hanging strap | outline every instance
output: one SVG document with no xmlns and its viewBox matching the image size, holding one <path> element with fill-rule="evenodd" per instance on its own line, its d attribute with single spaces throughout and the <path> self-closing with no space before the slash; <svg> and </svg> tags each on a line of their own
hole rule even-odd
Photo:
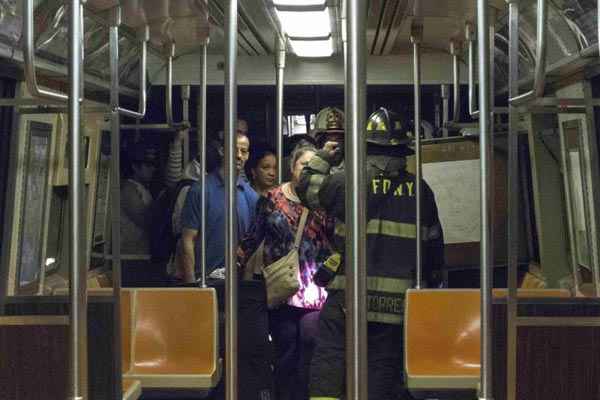
<svg viewBox="0 0 600 400">
<path fill-rule="evenodd" d="M 306 223 L 309 211 L 306 207 L 303 207 L 303 211 L 301 216 L 295 238 L 294 246 L 297 250 L 298 249 L 303 235 L 303 233 Z"/>
</svg>

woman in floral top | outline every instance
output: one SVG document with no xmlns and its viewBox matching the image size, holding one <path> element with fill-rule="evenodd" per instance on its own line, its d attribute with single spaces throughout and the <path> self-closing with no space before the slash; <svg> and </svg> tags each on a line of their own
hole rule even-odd
<svg viewBox="0 0 600 400">
<path fill-rule="evenodd" d="M 270 312 L 270 328 L 275 345 L 277 357 L 275 375 L 277 399 L 282 400 L 293 399 L 304 400 L 308 399 L 308 384 L 309 368 L 318 328 L 319 312 L 327 297 L 326 289 L 316 286 L 313 277 L 320 263 L 330 255 L 330 247 L 328 239 L 333 234 L 334 222 L 321 212 L 309 212 L 299 249 L 299 291 L 287 300 L 287 303 Z M 286 255 L 292 249 L 296 232 L 303 209 L 295 191 L 302 169 L 314 154 L 314 148 L 304 147 L 294 151 L 291 158 L 292 180 L 268 192 L 267 197 L 259 199 L 256 223 L 252 231 L 240 244 L 240 265 L 244 265 L 264 239 L 264 265 L 269 265 Z"/>
</svg>

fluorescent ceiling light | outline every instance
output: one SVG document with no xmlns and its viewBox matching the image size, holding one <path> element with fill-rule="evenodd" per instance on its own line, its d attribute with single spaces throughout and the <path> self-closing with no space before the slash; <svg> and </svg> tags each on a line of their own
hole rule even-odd
<svg viewBox="0 0 600 400">
<path fill-rule="evenodd" d="M 330 9 L 326 8 L 324 10 L 318 11 L 280 11 L 276 9 L 276 13 L 281 23 L 282 28 L 288 36 L 304 38 L 309 37 L 327 37 L 331 32 L 329 10 Z"/>
<path fill-rule="evenodd" d="M 287 6 L 317 6 L 324 5 L 326 1 L 327 0 L 273 0 L 274 5 Z"/>
<path fill-rule="evenodd" d="M 290 40 L 291 46 L 295 54 L 300 57 L 330 57 L 333 53 L 333 43 L 331 38 L 320 40 Z"/>
</svg>

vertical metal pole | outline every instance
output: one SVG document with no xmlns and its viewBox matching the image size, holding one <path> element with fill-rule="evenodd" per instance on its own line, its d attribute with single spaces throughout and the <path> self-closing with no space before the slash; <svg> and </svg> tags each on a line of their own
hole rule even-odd
<svg viewBox="0 0 600 400">
<path fill-rule="evenodd" d="M 198 99 L 197 105 L 198 115 L 197 121 L 198 157 L 200 165 L 200 176 L 198 181 L 201 188 L 201 209 L 203 214 L 201 220 L 201 239 L 200 243 L 201 249 L 200 253 L 202 256 L 200 261 L 201 269 L 201 286 L 206 288 L 206 257 L 204 256 L 206 253 L 206 220 L 205 216 L 206 204 L 206 190 L 205 186 L 206 166 L 206 110 L 207 100 L 206 96 L 207 76 L 207 50 L 208 42 L 202 46 L 200 53 L 200 75 Z"/>
<path fill-rule="evenodd" d="M 413 26 L 413 32 L 411 32 L 411 39 L 413 46 L 413 74 L 414 96 L 414 113 L 415 129 L 414 127 L 415 147 L 416 191 L 416 289 L 422 289 L 422 225 L 422 175 L 421 142 L 420 132 L 421 122 L 421 58 L 420 45 L 422 30 L 422 26 L 416 27 Z"/>
<path fill-rule="evenodd" d="M 435 128 L 440 128 L 441 126 L 441 108 L 440 103 L 441 97 L 437 94 L 439 93 L 434 93 L 434 114 Z"/>
<path fill-rule="evenodd" d="M 591 83 L 586 80 L 583 84 L 586 109 L 586 128 L 582 137 L 583 147 L 583 160 L 585 164 L 585 172 L 583 178 L 587 187 L 586 195 L 584 200 L 587 204 L 587 209 L 589 216 L 587 225 L 589 228 L 589 252 L 595 290 L 596 296 L 600 298 L 600 212 L 597 205 L 600 204 L 600 188 L 597 182 L 600 182 L 599 159 L 599 151 L 597 141 L 597 125 L 595 117 L 595 109 L 592 102 L 593 95 Z"/>
<path fill-rule="evenodd" d="M 80 6 L 80 0 L 70 0 L 69 37 L 69 124 L 70 155 L 69 166 L 69 212 L 70 216 L 69 239 L 70 269 L 70 334 L 69 347 L 70 395 L 71 399 L 82 400 L 87 399 L 87 290 L 86 286 L 87 270 L 83 255 L 81 243 L 84 232 L 82 220 L 84 188 L 82 159 L 81 154 L 82 147 L 80 130 L 81 126 L 80 100 L 83 96 L 82 77 L 82 18 Z"/>
<path fill-rule="evenodd" d="M 226 400 L 237 400 L 238 396 L 237 345 L 238 332 L 237 315 L 238 294 L 236 261 L 237 239 L 236 184 L 237 176 L 235 168 L 236 151 L 237 87 L 236 67 L 237 47 L 238 4 L 236 0 L 228 0 L 225 15 L 225 36 L 226 40 L 225 71 L 225 153 L 224 159 L 226 208 L 225 219 L 225 239 L 226 297 L 225 301 L 226 323 Z"/>
<path fill-rule="evenodd" d="M 452 55 L 453 63 L 453 122 L 460 122 L 460 66 L 458 56 L 458 45 L 453 39 L 450 43 L 450 54 Z"/>
<path fill-rule="evenodd" d="M 276 89 L 275 134 L 275 138 L 277 157 L 277 180 L 278 184 L 282 184 L 283 170 L 283 128 L 282 124 L 283 116 L 284 94 L 284 75 L 286 52 L 285 43 L 282 38 L 276 37 L 276 44 L 275 64 L 276 70 Z"/>
<path fill-rule="evenodd" d="M 184 131 L 183 144 L 183 168 L 187 165 L 189 161 L 189 146 L 190 142 L 189 131 L 190 122 L 189 111 L 190 89 L 190 85 L 182 85 L 181 88 L 182 110 L 182 115 L 183 123 L 185 127 Z"/>
<path fill-rule="evenodd" d="M 467 42 L 468 46 L 468 105 L 469 115 L 473 117 L 478 115 L 478 111 L 475 110 L 475 84 L 474 79 L 475 71 L 475 53 L 474 49 L 475 45 L 475 39 L 473 35 L 472 27 L 470 23 L 467 23 L 465 27 L 465 38 Z"/>
<path fill-rule="evenodd" d="M 111 112 L 110 116 L 111 138 L 111 177 L 110 181 L 111 221 L 112 274 L 114 303 L 113 328 L 115 355 L 115 376 L 122 377 L 121 364 L 121 316 L 119 311 L 121 303 L 121 270 L 120 207 L 120 124 L 119 101 L 119 26 L 121 22 L 121 7 L 116 7 L 113 11 L 112 24 L 109 29 L 110 85 L 110 102 Z M 122 393 L 122 379 L 116 379 L 114 391 L 118 394 Z"/>
<path fill-rule="evenodd" d="M 347 317 L 346 326 L 346 380 L 348 400 L 367 400 L 367 322 L 366 251 L 366 218 L 365 211 L 367 207 L 365 190 L 360 190 L 366 187 L 365 163 L 366 159 L 366 147 L 363 132 L 366 124 L 366 28 L 367 2 L 359 0 L 347 0 L 347 56 L 346 99 L 347 111 L 346 128 L 347 136 L 345 152 L 346 156 L 346 224 L 348 228 L 346 246 L 346 271 L 348 284 L 346 294 Z"/>
<path fill-rule="evenodd" d="M 479 102 L 480 118 L 479 122 L 480 136 L 481 204 L 481 253 L 480 257 L 481 273 L 481 384 L 479 396 L 481 400 L 491 400 L 493 395 L 492 386 L 492 326 L 491 322 L 492 312 L 492 301 L 493 245 L 491 232 L 492 217 L 490 200 L 493 188 L 490 184 L 492 180 L 491 167 L 492 162 L 490 129 L 491 125 L 490 89 L 492 84 L 490 80 L 490 63 L 488 3 L 486 0 L 477 0 L 477 21 L 479 66 Z"/>
<path fill-rule="evenodd" d="M 518 134 L 519 120 L 518 107 L 509 104 L 508 169 L 508 283 L 507 318 L 507 400 L 516 400 L 516 362 L 517 340 L 516 336 L 518 265 L 519 241 L 519 150 L 518 146 L 519 140 Z M 518 0 L 507 0 L 509 7 L 509 15 L 508 19 L 509 29 L 509 98 L 518 95 L 519 86 L 518 82 L 519 62 L 519 5 Z"/>
<path fill-rule="evenodd" d="M 171 43 L 165 46 L 166 57 L 165 80 L 166 87 L 165 88 L 165 111 L 167 123 L 170 127 L 174 125 L 173 112 L 172 91 L 173 85 L 173 74 L 172 70 L 173 64 L 173 58 L 175 54 L 175 45 Z"/>
<path fill-rule="evenodd" d="M 346 0 L 341 1 L 341 26 L 342 48 L 344 60 L 344 82 L 347 82 L 348 70 L 348 58 L 347 35 L 348 32 L 347 27 L 347 19 L 346 17 L 347 13 L 347 9 Z M 348 109 L 348 105 L 347 100 L 348 97 L 345 93 L 344 98 L 344 112 L 346 113 Z M 320 96 L 320 91 L 321 90 L 317 89 L 317 103 L 319 110 L 321 105 Z M 345 86 L 345 92 L 348 90 Z"/>
<path fill-rule="evenodd" d="M 449 85 L 445 84 L 441 84 L 441 89 L 442 107 L 443 137 L 448 137 L 448 132 L 447 125 L 449 121 Z"/>
</svg>

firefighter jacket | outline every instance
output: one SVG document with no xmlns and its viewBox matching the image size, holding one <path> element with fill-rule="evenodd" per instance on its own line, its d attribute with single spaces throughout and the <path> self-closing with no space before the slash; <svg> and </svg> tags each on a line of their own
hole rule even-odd
<svg viewBox="0 0 600 400">
<path fill-rule="evenodd" d="M 367 263 L 368 321 L 402 325 L 405 291 L 414 286 L 416 267 L 416 180 L 414 175 L 406 171 L 404 161 L 401 166 L 393 171 L 379 169 L 370 163 L 367 172 L 367 205 Z M 327 152 L 319 151 L 303 170 L 297 192 L 303 203 L 310 209 L 323 209 L 336 219 L 334 243 L 337 251 L 343 255 L 345 240 L 345 174 L 341 172 L 330 174 L 330 165 Z M 430 286 L 437 286 L 441 275 L 440 271 L 443 265 L 443 234 L 433 193 L 429 186 L 423 181 L 422 186 L 422 231 L 423 279 Z M 335 277 L 328 285 L 328 290 L 345 290 L 345 280 L 342 262 Z"/>
</svg>

